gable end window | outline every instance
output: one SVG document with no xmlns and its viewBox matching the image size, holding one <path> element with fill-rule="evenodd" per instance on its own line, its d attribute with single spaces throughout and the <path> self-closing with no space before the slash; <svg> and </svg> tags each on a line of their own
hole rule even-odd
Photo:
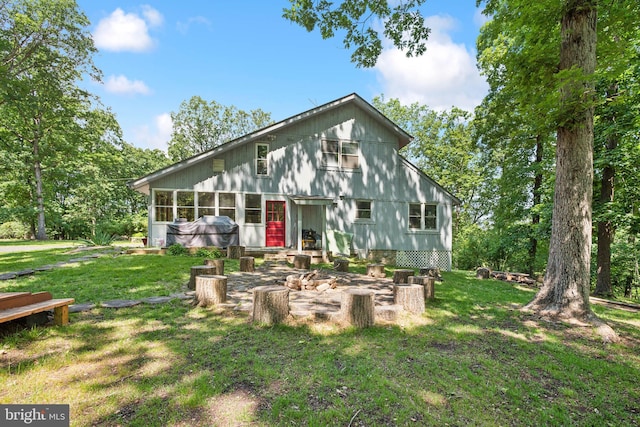
<svg viewBox="0 0 640 427">
<path fill-rule="evenodd" d="M 269 145 L 265 143 L 257 143 L 255 146 L 255 162 L 256 162 L 255 166 L 257 175 L 264 176 L 268 175 L 268 161 Z"/>
<path fill-rule="evenodd" d="M 417 231 L 420 230 L 435 231 L 437 228 L 437 205 L 433 204 L 415 203 L 409 203 L 409 229 Z"/>
<path fill-rule="evenodd" d="M 326 167 L 334 167 L 346 169 L 359 169 L 359 143 L 354 141 L 328 140 L 322 140 L 321 143 L 322 165 Z"/>
</svg>

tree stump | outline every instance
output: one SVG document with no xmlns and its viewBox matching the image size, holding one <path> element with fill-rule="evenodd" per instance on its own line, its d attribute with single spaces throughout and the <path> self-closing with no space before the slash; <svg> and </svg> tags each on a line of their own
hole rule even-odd
<svg viewBox="0 0 640 427">
<path fill-rule="evenodd" d="M 442 279 L 441 272 L 439 268 L 435 267 L 429 267 L 425 268 L 420 268 L 419 273 L 420 276 L 426 276 L 435 278 L 437 280 L 441 281 Z"/>
<path fill-rule="evenodd" d="M 227 277 L 220 275 L 197 275 L 195 281 L 195 288 L 196 298 L 200 306 L 206 306 L 224 303 L 227 299 Z"/>
<path fill-rule="evenodd" d="M 343 319 L 352 325 L 361 328 L 373 326 L 375 321 L 374 296 L 374 291 L 363 289 L 349 289 L 342 292 L 341 309 L 341 315 Z"/>
<path fill-rule="evenodd" d="M 481 279 L 489 279 L 490 275 L 490 270 L 487 268 L 481 267 L 476 270 L 476 278 Z"/>
<path fill-rule="evenodd" d="M 424 296 L 425 292 L 425 288 L 421 285 L 413 284 L 396 284 L 393 289 L 394 291 L 394 303 L 402 306 L 406 310 L 412 313 L 417 314 L 423 313 L 425 310 L 425 300 Z"/>
<path fill-rule="evenodd" d="M 213 266 L 217 269 L 215 274 L 220 275 L 224 275 L 224 260 L 222 259 L 205 259 L 204 261 L 204 265 L 209 266 Z"/>
<path fill-rule="evenodd" d="M 294 263 L 294 268 L 299 269 L 306 269 L 306 270 L 310 269 L 311 260 L 311 256 L 302 254 L 300 255 L 295 255 L 293 265 Z"/>
<path fill-rule="evenodd" d="M 337 259 L 335 260 L 334 261 L 334 269 L 337 271 L 344 272 L 348 272 L 349 270 L 349 260 L 345 259 Z"/>
<path fill-rule="evenodd" d="M 245 252 L 245 247 L 243 246 L 237 246 L 233 245 L 235 246 L 229 246 L 227 249 L 227 258 L 232 259 L 239 259 L 244 256 Z"/>
<path fill-rule="evenodd" d="M 245 257 L 240 257 L 240 271 L 243 272 L 254 272 L 255 270 L 255 261 L 254 257 L 250 257 L 244 256 Z"/>
<path fill-rule="evenodd" d="M 269 324 L 273 324 L 280 323 L 285 320 L 289 313 L 289 289 L 283 286 L 274 285 L 270 286 L 260 286 L 253 289 L 253 303 L 252 318 L 254 323 Z"/>
<path fill-rule="evenodd" d="M 198 275 L 216 275 L 216 267 L 212 266 L 207 266 L 204 265 L 200 266 L 191 266 L 191 274 L 189 283 L 188 288 L 195 291 L 195 280 Z"/>
<path fill-rule="evenodd" d="M 408 280 L 409 284 L 415 284 L 420 285 L 424 287 L 424 295 L 425 301 L 430 300 L 435 298 L 434 292 L 435 282 L 435 278 L 427 276 L 412 276 Z"/>
<path fill-rule="evenodd" d="M 414 274 L 414 270 L 410 269 L 396 269 L 393 273 L 393 283 L 398 284 L 407 284 L 408 282 L 408 277 L 413 276 Z"/>
<path fill-rule="evenodd" d="M 383 264 L 368 264 L 367 266 L 366 275 L 370 277 L 382 278 L 386 277 L 385 270 L 385 265 Z"/>
</svg>

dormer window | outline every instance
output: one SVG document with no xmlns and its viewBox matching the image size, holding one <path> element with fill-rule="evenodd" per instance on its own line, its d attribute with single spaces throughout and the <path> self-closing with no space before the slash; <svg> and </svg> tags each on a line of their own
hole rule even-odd
<svg viewBox="0 0 640 427">
<path fill-rule="evenodd" d="M 352 141 L 330 140 L 321 140 L 322 161 L 322 165 L 326 167 L 330 167 L 348 169 L 359 169 L 359 143 Z"/>
<path fill-rule="evenodd" d="M 255 147 L 255 166 L 256 174 L 262 176 L 268 175 L 268 162 L 269 144 L 263 143 L 257 143 Z"/>
</svg>

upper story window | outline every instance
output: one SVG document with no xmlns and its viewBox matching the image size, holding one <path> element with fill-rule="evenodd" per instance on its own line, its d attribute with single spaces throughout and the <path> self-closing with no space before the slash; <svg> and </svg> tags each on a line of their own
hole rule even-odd
<svg viewBox="0 0 640 427">
<path fill-rule="evenodd" d="M 371 207 L 371 200 L 357 200 L 356 203 L 356 219 L 363 220 L 371 220 L 372 216 Z"/>
<path fill-rule="evenodd" d="M 321 140 L 322 162 L 323 166 L 331 167 L 335 167 L 347 169 L 355 169 L 359 168 L 359 143 L 352 141 L 330 140 Z"/>
<path fill-rule="evenodd" d="M 409 203 L 409 228 L 412 230 L 437 230 L 437 205 L 433 204 L 415 203 Z"/>
<path fill-rule="evenodd" d="M 263 143 L 257 143 L 255 146 L 255 162 L 256 162 L 255 166 L 257 175 L 268 175 L 268 162 L 269 144 Z"/>
</svg>

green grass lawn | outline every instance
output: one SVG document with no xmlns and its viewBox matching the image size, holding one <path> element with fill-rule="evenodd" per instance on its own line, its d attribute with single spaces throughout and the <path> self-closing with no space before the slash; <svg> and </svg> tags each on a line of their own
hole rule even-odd
<svg viewBox="0 0 640 427">
<path fill-rule="evenodd" d="M 640 314 L 596 306 L 592 308 L 621 335 L 620 343 L 604 345 L 592 329 L 546 322 L 517 309 L 532 298 L 534 291 L 503 282 L 477 280 L 468 272 L 444 272 L 444 283 L 436 283 L 436 299 L 429 302 L 423 316 L 402 316 L 397 324 L 381 323 L 363 331 L 326 322 L 294 321 L 271 327 L 251 325 L 246 314 L 222 310 L 197 308 L 179 300 L 155 306 L 146 305 L 117 310 L 98 308 L 86 313 L 71 314 L 71 324 L 65 327 L 39 327 L 3 335 L 0 349 L 0 403 L 69 403 L 71 408 L 71 426 L 127 426 L 292 425 L 325 426 L 454 425 L 531 425 L 626 426 L 640 424 Z M 0 282 L 0 292 L 49 290 L 55 297 L 74 297 L 79 302 L 97 302 L 109 299 L 167 295 L 184 289 L 191 265 L 200 265 L 203 259 L 153 255 L 109 256 L 14 280 Z M 0 254 L 0 270 L 17 261 L 6 262 L 9 254 Z M 237 261 L 227 261 L 225 271 L 237 271 Z M 56 251 L 37 252 L 43 257 L 64 255 Z"/>
</svg>

